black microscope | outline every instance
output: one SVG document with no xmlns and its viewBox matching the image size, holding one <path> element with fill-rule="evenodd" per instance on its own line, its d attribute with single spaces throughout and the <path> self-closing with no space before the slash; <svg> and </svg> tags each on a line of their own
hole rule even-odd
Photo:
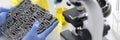
<svg viewBox="0 0 120 40">
<path fill-rule="evenodd" d="M 63 17 L 64 15 L 65 19 L 67 22 L 72 24 L 75 28 L 75 32 L 72 32 L 68 30 L 66 30 L 60 33 L 61 36 L 66 40 L 92 40 L 92 37 L 88 29 L 84 28 L 84 21 L 88 19 L 85 8 L 84 7 L 79 1 L 80 0 L 68 0 L 71 2 L 66 4 L 69 6 L 72 5 L 76 6 L 75 7 L 70 9 L 63 12 Z M 111 5 L 105 0 L 97 0 L 97 1 L 99 4 L 102 10 L 102 11 L 104 14 L 103 13 L 104 18 L 108 17 L 110 15 L 111 9 Z M 106 34 L 107 36 L 108 31 L 110 30 L 110 26 L 108 24 L 104 24 L 103 33 L 103 38 Z M 105 21 L 106 23 L 106 20 Z M 99 34 L 98 33 L 98 35 L 99 35 Z"/>
</svg>

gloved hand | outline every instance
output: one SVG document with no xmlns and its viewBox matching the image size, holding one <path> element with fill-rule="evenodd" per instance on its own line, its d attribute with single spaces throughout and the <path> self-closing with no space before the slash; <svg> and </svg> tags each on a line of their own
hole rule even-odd
<svg viewBox="0 0 120 40">
<path fill-rule="evenodd" d="M 37 34 L 37 31 L 39 27 L 40 22 L 39 21 L 35 21 L 35 22 L 32 27 L 31 29 L 23 39 L 24 40 L 45 40 L 45 39 L 51 31 L 55 28 L 58 23 L 58 21 L 56 21 L 48 28 L 43 32 L 39 34 Z"/>
<path fill-rule="evenodd" d="M 0 7 L 0 26 L 6 21 L 8 13 L 10 9 L 6 8 Z"/>
</svg>

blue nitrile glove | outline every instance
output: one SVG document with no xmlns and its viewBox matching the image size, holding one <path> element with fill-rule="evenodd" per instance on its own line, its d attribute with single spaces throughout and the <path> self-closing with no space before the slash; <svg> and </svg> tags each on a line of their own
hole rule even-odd
<svg viewBox="0 0 120 40">
<path fill-rule="evenodd" d="M 0 8 L 0 26 L 6 21 L 8 13 L 10 9 L 5 8 L 1 7 Z"/>
<path fill-rule="evenodd" d="M 39 27 L 40 22 L 39 21 L 35 21 L 35 22 L 32 27 L 30 31 L 27 33 L 23 39 L 24 40 L 45 40 L 45 39 L 49 34 L 56 26 L 58 23 L 58 21 L 56 21 L 47 29 L 43 32 L 39 34 L 37 34 L 37 31 Z"/>
<path fill-rule="evenodd" d="M 6 12 L 10 10 L 7 8 L 0 7 L 0 14 L 2 12 Z"/>
<path fill-rule="evenodd" d="M 10 10 L 11 9 L 0 7 L 0 26 L 6 21 L 8 13 Z M 0 37 L 2 34 L 0 29 L 0 31 Z"/>
</svg>

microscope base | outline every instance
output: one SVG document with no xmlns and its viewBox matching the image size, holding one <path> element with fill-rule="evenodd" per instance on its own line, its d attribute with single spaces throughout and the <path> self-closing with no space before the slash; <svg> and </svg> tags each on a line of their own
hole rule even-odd
<svg viewBox="0 0 120 40">
<path fill-rule="evenodd" d="M 79 38 L 75 35 L 74 34 L 74 33 L 68 30 L 66 30 L 60 33 L 61 37 L 65 40 L 84 40 L 82 39 L 77 39 Z M 104 36 L 102 40 L 107 40 L 109 39 L 105 37 Z M 92 39 L 87 39 L 90 40 Z"/>
<path fill-rule="evenodd" d="M 61 36 L 66 40 L 91 40 L 92 39 L 90 34 L 88 30 L 86 29 L 81 30 L 77 31 L 80 33 L 76 33 L 80 35 L 79 36 L 74 34 L 74 33 L 68 30 L 66 30 L 60 33 Z"/>
<path fill-rule="evenodd" d="M 64 31 L 59 34 L 66 40 L 76 40 L 76 36 L 74 35 L 73 34 L 71 31 L 67 30 Z"/>
</svg>

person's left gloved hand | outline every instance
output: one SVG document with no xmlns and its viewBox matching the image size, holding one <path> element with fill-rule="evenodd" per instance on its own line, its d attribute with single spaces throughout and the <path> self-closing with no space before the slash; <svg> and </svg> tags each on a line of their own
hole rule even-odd
<svg viewBox="0 0 120 40">
<path fill-rule="evenodd" d="M 35 21 L 35 22 L 32 27 L 31 29 L 25 36 L 22 40 L 45 40 L 45 39 L 53 29 L 57 26 L 58 22 L 56 19 L 56 22 L 55 20 L 51 26 L 48 26 L 50 27 L 46 29 L 46 30 L 39 34 L 37 34 L 37 31 L 39 27 L 40 22 L 39 21 Z"/>
<path fill-rule="evenodd" d="M 10 10 L 11 9 L 0 7 L 0 26 L 6 21 L 8 13 Z"/>
</svg>

